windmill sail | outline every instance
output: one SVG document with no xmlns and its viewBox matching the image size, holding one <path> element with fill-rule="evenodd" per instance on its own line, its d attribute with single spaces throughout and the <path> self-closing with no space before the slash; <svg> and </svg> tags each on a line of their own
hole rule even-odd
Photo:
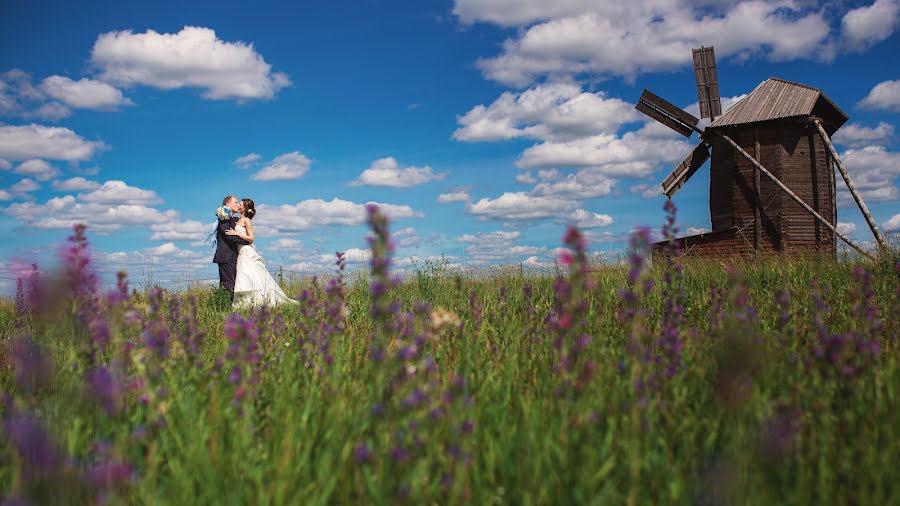
<svg viewBox="0 0 900 506">
<path fill-rule="evenodd" d="M 661 184 L 664 193 L 668 198 L 675 194 L 687 181 L 705 162 L 710 156 L 710 146 L 702 140 L 688 155 L 665 179 Z"/>
<path fill-rule="evenodd" d="M 639 111 L 667 126 L 686 137 L 690 137 L 700 120 L 697 118 L 645 89 L 635 108 Z"/>
<path fill-rule="evenodd" d="M 697 82 L 698 99 L 701 117 L 714 119 L 722 114 L 717 74 L 714 51 L 713 47 L 702 47 L 699 49 L 693 49 L 693 58 L 696 82 Z"/>
</svg>

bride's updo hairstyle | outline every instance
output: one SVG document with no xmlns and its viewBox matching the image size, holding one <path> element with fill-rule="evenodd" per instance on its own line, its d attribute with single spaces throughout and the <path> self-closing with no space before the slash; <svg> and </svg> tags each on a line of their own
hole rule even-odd
<svg viewBox="0 0 900 506">
<path fill-rule="evenodd" d="M 249 219 L 251 219 L 255 216 L 256 212 L 255 208 L 255 204 L 253 200 L 245 197 L 242 201 L 244 207 L 244 211 L 243 215 Z"/>
</svg>

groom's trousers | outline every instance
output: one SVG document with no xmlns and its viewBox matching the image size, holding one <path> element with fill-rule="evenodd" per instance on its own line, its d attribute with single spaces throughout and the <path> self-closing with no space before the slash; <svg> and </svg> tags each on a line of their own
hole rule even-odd
<svg viewBox="0 0 900 506">
<path fill-rule="evenodd" d="M 218 263 L 219 271 L 220 287 L 229 291 L 233 299 L 233 297 L 236 275 L 236 263 Z"/>
</svg>

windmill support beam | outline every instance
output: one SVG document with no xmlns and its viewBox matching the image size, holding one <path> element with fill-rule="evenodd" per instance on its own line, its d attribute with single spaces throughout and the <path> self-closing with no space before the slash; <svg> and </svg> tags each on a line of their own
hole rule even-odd
<svg viewBox="0 0 900 506">
<path fill-rule="evenodd" d="M 762 165 L 750 154 L 728 136 L 717 131 L 707 129 L 706 133 L 713 132 L 722 138 L 750 162 L 760 171 L 773 181 L 776 185 L 814 217 L 828 228 L 838 237 L 850 246 L 866 257 L 875 260 L 875 257 L 850 240 L 838 231 L 835 227 L 801 199 L 786 186 Z"/>
<path fill-rule="evenodd" d="M 851 194 L 859 207 L 873 234 L 879 247 L 886 250 L 886 244 L 884 238 L 882 237 L 872 216 L 866 205 L 849 176 L 829 137 L 818 119 L 813 121 L 820 135 L 828 149 Z"/>
<path fill-rule="evenodd" d="M 754 167 L 754 180 L 753 184 L 754 196 L 754 249 L 756 254 L 760 253 L 761 233 L 760 191 L 760 174 L 758 168 Z M 760 159 L 760 154 L 759 129 L 755 127 L 754 132 L 755 141 L 754 144 L 754 157 L 758 162 Z"/>
</svg>

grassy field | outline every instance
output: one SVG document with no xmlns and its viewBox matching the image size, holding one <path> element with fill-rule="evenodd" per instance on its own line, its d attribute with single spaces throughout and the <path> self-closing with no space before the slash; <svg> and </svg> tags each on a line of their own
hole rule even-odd
<svg viewBox="0 0 900 506">
<path fill-rule="evenodd" d="M 489 277 L 457 276 L 433 264 L 400 281 L 390 274 L 391 245 L 385 220 L 376 210 L 371 213 L 373 262 L 368 272 L 310 280 L 286 289 L 302 301 L 299 307 L 233 312 L 217 290 L 131 292 L 123 281 L 113 293 L 99 293 L 83 231 L 73 234 L 59 273 L 23 277 L 19 297 L 0 306 L 2 410 L 4 436 L 0 441 L 0 489 L 4 498 L 32 504 L 541 504 L 900 504 L 900 284 L 897 257 L 875 263 L 781 258 L 742 262 L 673 262 L 662 256 L 649 265 L 644 235 L 636 233 L 627 265 L 589 266 L 578 231 L 566 231 L 562 278 L 499 270 Z"/>
</svg>

